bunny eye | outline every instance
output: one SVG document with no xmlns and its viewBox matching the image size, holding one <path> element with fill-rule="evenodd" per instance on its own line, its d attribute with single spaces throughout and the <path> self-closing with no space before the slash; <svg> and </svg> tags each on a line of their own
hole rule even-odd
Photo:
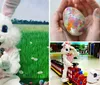
<svg viewBox="0 0 100 85">
<path fill-rule="evenodd" d="M 68 51 L 68 49 L 65 50 Z"/>
<path fill-rule="evenodd" d="M 94 77 L 97 77 L 97 73 L 94 73 Z"/>
<path fill-rule="evenodd" d="M 6 33 L 8 30 L 8 29 L 7 25 L 3 25 L 2 28 L 2 32 Z"/>
</svg>

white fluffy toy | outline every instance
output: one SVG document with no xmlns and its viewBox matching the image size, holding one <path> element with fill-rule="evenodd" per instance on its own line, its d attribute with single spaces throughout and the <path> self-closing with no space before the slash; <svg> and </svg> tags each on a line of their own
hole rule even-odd
<svg viewBox="0 0 100 85">
<path fill-rule="evenodd" d="M 65 42 L 62 44 L 63 48 L 62 47 L 61 52 L 63 55 L 63 61 L 64 67 L 62 77 L 61 79 L 63 83 L 67 82 L 68 80 L 67 75 L 66 71 L 67 73 L 68 67 L 69 67 L 73 65 L 72 62 L 74 57 L 78 56 L 78 53 L 76 49 L 67 42 Z"/>
<path fill-rule="evenodd" d="M 0 14 L 0 48 L 3 48 L 4 49 L 4 53 L 3 51 L 2 56 L 0 56 L 0 85 L 20 85 L 19 82 L 20 79 L 15 75 L 19 70 L 20 66 L 19 61 L 20 63 L 20 58 L 19 51 L 16 47 L 16 46 L 20 39 L 20 33 L 18 29 L 12 25 L 11 20 L 7 17 L 2 14 Z"/>
<path fill-rule="evenodd" d="M 92 69 L 92 71 L 91 69 L 88 73 L 87 80 L 87 84 L 85 85 L 100 85 L 100 75 L 98 71 Z"/>
<path fill-rule="evenodd" d="M 16 48 L 16 46 L 18 43 L 20 39 L 20 30 L 19 32 L 18 28 L 14 27 L 11 21 L 11 17 L 14 11 L 19 3 L 20 2 L 16 2 L 16 0 L 5 0 L 4 4 L 2 8 L 2 13 L 0 13 L 0 85 L 20 85 L 19 80 L 20 82 L 20 78 L 16 75 L 18 72 L 20 68 L 20 63 L 19 65 L 20 60 L 19 49 Z M 21 0 L 17 0 L 19 1 Z M 13 3 L 10 3 L 11 2 Z"/>
</svg>

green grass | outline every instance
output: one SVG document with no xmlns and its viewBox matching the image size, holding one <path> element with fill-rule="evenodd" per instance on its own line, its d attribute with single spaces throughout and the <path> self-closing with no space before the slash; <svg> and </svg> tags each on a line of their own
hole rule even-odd
<svg viewBox="0 0 100 85">
<path fill-rule="evenodd" d="M 20 52 L 20 56 L 21 62 L 20 60 L 21 67 L 20 71 L 21 69 L 24 73 L 22 74 L 18 73 L 19 77 L 20 75 L 21 80 L 27 83 L 28 82 L 33 81 L 34 83 L 33 85 L 37 84 L 40 79 L 48 80 L 49 70 L 49 65 L 48 58 L 49 60 L 48 45 L 48 25 L 15 25 L 20 28 L 22 35 L 22 37 L 20 43 L 18 44 L 18 48 L 22 49 L 21 50 Z M 37 61 L 32 60 L 31 57 L 34 57 L 38 59 Z M 37 74 L 38 71 L 42 71 L 44 73 L 42 74 Z"/>
<path fill-rule="evenodd" d="M 25 32 L 36 31 L 42 31 L 40 32 L 44 31 L 42 32 L 48 32 L 49 28 L 49 26 L 47 25 L 24 25 L 26 24 L 22 25 L 18 24 L 20 25 L 16 25 L 17 27 L 21 29 L 21 30 Z"/>
</svg>

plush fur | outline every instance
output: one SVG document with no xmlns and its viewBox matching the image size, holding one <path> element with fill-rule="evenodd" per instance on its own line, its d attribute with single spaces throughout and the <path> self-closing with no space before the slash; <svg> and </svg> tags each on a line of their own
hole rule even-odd
<svg viewBox="0 0 100 85">
<path fill-rule="evenodd" d="M 8 49 L 13 47 L 17 45 L 20 40 L 20 35 L 21 37 L 20 30 L 19 32 L 18 28 L 14 27 L 10 19 L 11 18 L 7 18 L 9 17 L 2 15 L 4 14 L 0 14 L 0 30 L 2 30 L 2 26 L 5 25 L 8 27 L 8 31 L 9 32 L 5 33 L 1 31 L 0 32 L 0 41 L 2 44 L 1 43 L 0 48 L 3 48 Z"/>
<path fill-rule="evenodd" d="M 20 60 L 20 56 L 19 51 L 16 47 L 16 46 L 20 40 L 21 35 L 19 29 L 15 27 L 12 23 L 10 18 L 6 16 L 5 16 L 2 14 L 0 14 L 0 48 L 4 48 L 4 51 L 1 57 L 0 58 L 0 67 L 1 65 L 0 70 L 0 85 L 20 85 L 19 81 L 20 81 L 19 77 L 15 75 L 19 70 L 20 68 L 20 63 L 19 65 Z"/>
<path fill-rule="evenodd" d="M 68 67 L 72 66 L 72 62 L 74 57 L 76 56 L 77 58 L 78 54 L 78 53 L 75 48 L 70 45 L 69 43 L 65 42 L 62 44 L 63 48 L 61 50 L 62 55 L 63 54 L 62 58 L 63 58 L 64 69 L 63 70 L 62 79 L 61 77 L 62 82 L 67 82 L 68 80 L 68 78 L 66 78 L 67 74 L 66 73 L 68 69 Z"/>
</svg>

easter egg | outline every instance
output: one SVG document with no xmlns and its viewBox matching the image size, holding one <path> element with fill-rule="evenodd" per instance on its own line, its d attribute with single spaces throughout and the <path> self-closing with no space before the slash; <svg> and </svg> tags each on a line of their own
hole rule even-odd
<svg viewBox="0 0 100 85">
<path fill-rule="evenodd" d="M 83 34 L 83 31 L 79 31 L 82 30 L 84 28 L 85 24 L 85 18 L 83 14 L 77 9 L 72 7 L 68 7 L 64 10 L 63 15 L 64 25 L 66 30 L 72 35 L 74 36 L 78 36 Z"/>
<path fill-rule="evenodd" d="M 43 85 L 44 81 L 45 80 L 40 80 L 39 83 L 41 85 Z"/>
</svg>

